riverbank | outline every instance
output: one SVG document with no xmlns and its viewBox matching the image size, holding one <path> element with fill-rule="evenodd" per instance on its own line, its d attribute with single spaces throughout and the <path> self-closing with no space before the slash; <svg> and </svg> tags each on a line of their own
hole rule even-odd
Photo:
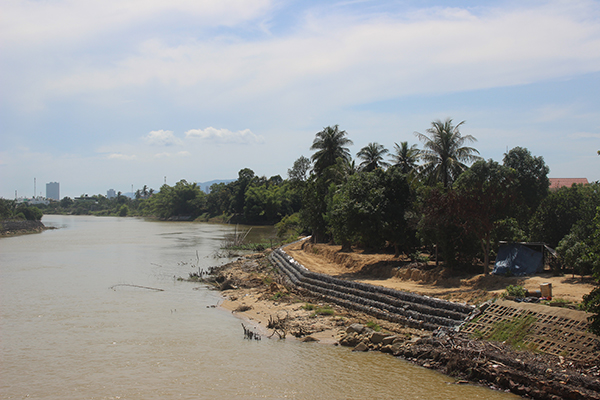
<svg viewBox="0 0 600 400">
<path fill-rule="evenodd" d="M 44 230 L 49 229 L 41 221 L 21 220 L 4 220 L 0 222 L 0 237 L 3 237 L 42 232 Z"/>
<path fill-rule="evenodd" d="M 457 383 L 470 382 L 512 392 L 519 395 L 539 399 L 557 399 L 562 398 L 585 399 L 600 399 L 599 371 L 597 365 L 586 365 L 565 358 L 514 350 L 506 344 L 476 340 L 465 334 L 439 331 L 433 332 L 411 328 L 326 302 L 321 298 L 285 284 L 285 280 L 271 264 L 265 254 L 254 254 L 213 270 L 212 280 L 222 291 L 224 298 L 223 307 L 238 315 L 258 333 L 265 336 L 328 344 L 350 346 L 356 351 L 382 351 L 454 377 Z"/>
</svg>

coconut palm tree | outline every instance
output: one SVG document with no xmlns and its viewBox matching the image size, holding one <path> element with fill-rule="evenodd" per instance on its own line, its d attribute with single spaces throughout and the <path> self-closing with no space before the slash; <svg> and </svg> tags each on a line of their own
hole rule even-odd
<svg viewBox="0 0 600 400">
<path fill-rule="evenodd" d="M 455 126 L 452 123 L 452 119 L 448 118 L 444 123 L 438 120 L 432 122 L 432 127 L 426 130 L 430 136 L 417 132 L 414 133 L 424 144 L 424 150 L 421 151 L 421 158 L 424 162 L 421 171 L 422 176 L 430 182 L 428 183 L 441 182 L 445 188 L 450 187 L 454 181 L 467 167 L 466 163 L 477 161 L 482 158 L 475 155 L 480 153 L 475 148 L 463 146 L 465 143 L 478 141 L 471 135 L 462 136 L 458 128 L 466 121 L 461 122 Z"/>
<path fill-rule="evenodd" d="M 381 167 L 388 167 L 389 163 L 383 161 L 383 156 L 389 152 L 383 145 L 373 142 L 367 145 L 360 150 L 357 154 L 359 159 L 363 160 L 360 165 L 362 171 L 369 172 Z"/>
<path fill-rule="evenodd" d="M 418 149 L 416 144 L 409 147 L 407 141 L 405 141 L 400 143 L 399 146 L 396 142 L 394 148 L 395 152 L 392 156 L 392 160 L 395 166 L 399 167 L 400 171 L 405 174 L 408 174 L 415 171 L 418 171 L 418 167 L 417 163 L 420 158 L 420 150 Z"/>
<path fill-rule="evenodd" d="M 313 154 L 311 158 L 314 163 L 313 169 L 316 175 L 320 175 L 327 168 L 336 164 L 336 160 L 339 158 L 346 160 L 350 160 L 351 158 L 350 152 L 346 146 L 354 144 L 351 140 L 346 137 L 347 133 L 344 131 L 339 129 L 338 125 L 334 125 L 333 127 L 329 126 L 316 134 L 310 150 L 317 150 L 317 152 Z"/>
</svg>

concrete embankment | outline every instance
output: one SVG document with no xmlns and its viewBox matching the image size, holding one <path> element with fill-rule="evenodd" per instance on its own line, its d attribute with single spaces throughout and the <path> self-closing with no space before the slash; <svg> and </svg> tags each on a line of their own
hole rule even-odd
<svg viewBox="0 0 600 400">
<path fill-rule="evenodd" d="M 434 298 L 363 283 L 340 279 L 327 275 L 312 272 L 297 262 L 282 249 L 276 249 L 270 256 L 272 261 L 287 277 L 292 285 L 321 296 L 327 300 L 345 307 L 367 313 L 376 317 L 419 329 L 434 330 L 440 328 L 453 329 L 458 327 L 468 319 L 475 307 Z"/>
</svg>

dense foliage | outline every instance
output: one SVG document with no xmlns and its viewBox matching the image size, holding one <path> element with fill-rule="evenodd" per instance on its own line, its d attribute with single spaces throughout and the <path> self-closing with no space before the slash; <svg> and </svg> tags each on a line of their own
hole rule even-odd
<svg viewBox="0 0 600 400">
<path fill-rule="evenodd" d="M 0 198 L 0 220 L 28 220 L 37 221 L 41 220 L 43 216 L 43 212 L 37 206 L 33 205 L 29 205 L 25 203 L 17 204 L 17 202 L 13 200 L 8 200 Z"/>
</svg>

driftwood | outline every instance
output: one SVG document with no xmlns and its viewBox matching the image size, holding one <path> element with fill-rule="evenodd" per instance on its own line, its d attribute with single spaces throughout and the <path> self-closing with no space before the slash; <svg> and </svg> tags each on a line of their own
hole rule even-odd
<svg viewBox="0 0 600 400">
<path fill-rule="evenodd" d="M 286 317 L 282 318 L 277 315 L 275 320 L 271 314 L 266 328 L 273 329 L 273 333 L 268 337 L 270 338 L 276 334 L 278 335 L 280 339 L 285 339 L 287 332 L 287 322 L 289 318 L 289 314 L 286 314 Z"/>
<path fill-rule="evenodd" d="M 241 325 L 242 325 L 244 332 L 244 338 L 250 340 L 261 340 L 261 335 L 255 332 L 248 328 L 242 323 Z"/>
<path fill-rule="evenodd" d="M 137 285 L 129 284 L 117 284 L 112 286 L 109 288 L 114 290 L 115 287 L 121 286 L 125 286 L 139 288 L 151 290 L 156 291 L 164 291 L 164 289 L 150 287 Z"/>
</svg>

